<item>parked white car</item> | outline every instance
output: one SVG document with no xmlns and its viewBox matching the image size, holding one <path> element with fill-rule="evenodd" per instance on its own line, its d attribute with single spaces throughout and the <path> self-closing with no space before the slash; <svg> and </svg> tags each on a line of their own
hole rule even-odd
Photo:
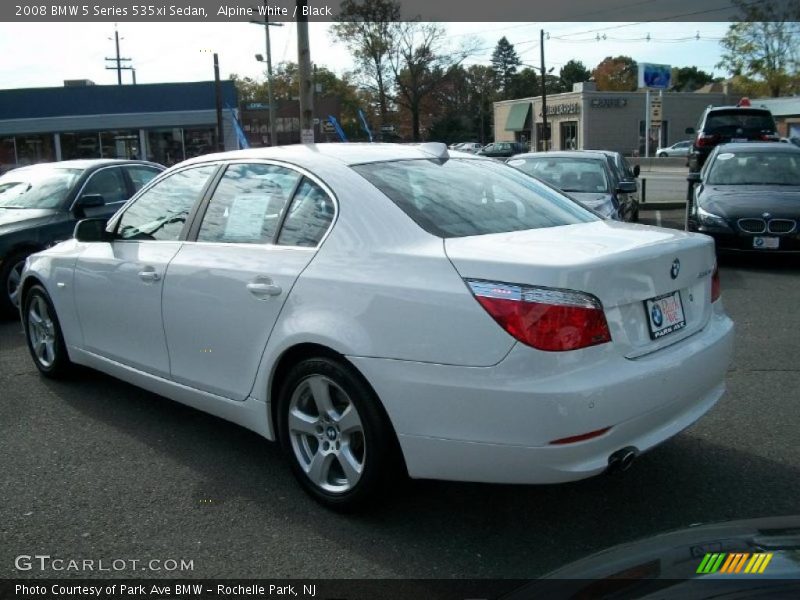
<svg viewBox="0 0 800 600">
<path fill-rule="evenodd" d="M 630 465 L 632 459 L 691 425 L 720 399 L 732 350 L 733 325 L 720 302 L 713 241 L 702 235 L 604 220 L 545 184 L 497 161 L 447 151 L 443 145 L 323 144 L 247 150 L 195 158 L 169 169 L 143 189 L 110 220 L 84 220 L 76 228 L 76 237 L 30 257 L 23 274 L 21 312 L 31 356 L 44 376 L 59 376 L 82 364 L 239 424 L 283 445 L 300 483 L 317 499 L 334 508 L 359 505 L 406 471 L 411 477 L 509 483 L 554 483 L 576 480 Z"/>
<path fill-rule="evenodd" d="M 683 157 L 688 156 L 688 154 L 691 149 L 693 142 L 690 140 L 678 142 L 668 147 L 662 148 L 658 148 L 656 152 L 656 157 Z"/>
</svg>

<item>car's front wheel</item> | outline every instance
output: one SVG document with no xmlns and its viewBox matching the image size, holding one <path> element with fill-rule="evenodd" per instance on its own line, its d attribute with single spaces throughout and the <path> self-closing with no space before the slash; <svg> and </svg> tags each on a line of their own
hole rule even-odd
<svg viewBox="0 0 800 600">
<path fill-rule="evenodd" d="M 60 378 L 66 376 L 73 366 L 69 359 L 59 321 L 49 296 L 43 287 L 39 285 L 33 285 L 26 294 L 23 303 L 22 319 L 28 348 L 36 366 L 43 375 L 52 378 Z"/>
<path fill-rule="evenodd" d="M 281 445 L 291 462 L 293 472 L 304 488 L 316 499 L 328 507 L 339 509 L 352 509 L 364 504 L 382 490 L 389 479 L 397 475 L 394 434 L 374 392 L 354 369 L 342 361 L 321 357 L 303 360 L 291 369 L 281 387 L 278 402 L 278 428 Z"/>
<path fill-rule="evenodd" d="M 0 296 L 0 315 L 7 316 L 13 316 L 17 313 L 19 300 L 21 278 L 28 252 L 16 252 L 7 256 L 0 265 L 0 282 L 2 285 L 2 296 Z"/>
</svg>

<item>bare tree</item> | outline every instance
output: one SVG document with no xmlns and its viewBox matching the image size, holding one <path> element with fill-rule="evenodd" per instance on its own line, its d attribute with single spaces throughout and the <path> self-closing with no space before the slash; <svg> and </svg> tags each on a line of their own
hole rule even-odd
<svg viewBox="0 0 800 600">
<path fill-rule="evenodd" d="M 409 110 L 412 122 L 412 140 L 420 141 L 420 115 L 423 102 L 431 96 L 445 80 L 452 67 L 459 64 L 474 51 L 475 40 L 466 41 L 458 50 L 448 51 L 445 47 L 446 32 L 442 27 L 434 23 L 424 23 L 413 21 L 399 24 L 396 30 L 396 48 L 389 61 L 395 79 L 396 91 L 396 100 L 399 105 Z"/>
<path fill-rule="evenodd" d="M 395 51 L 400 5 L 392 0 L 343 0 L 337 23 L 332 26 L 331 30 L 337 42 L 344 43 L 357 62 L 358 72 L 366 88 L 374 93 L 378 100 L 381 123 L 385 122 L 388 111 L 390 92 L 392 86 L 392 74 L 389 58 Z"/>
</svg>

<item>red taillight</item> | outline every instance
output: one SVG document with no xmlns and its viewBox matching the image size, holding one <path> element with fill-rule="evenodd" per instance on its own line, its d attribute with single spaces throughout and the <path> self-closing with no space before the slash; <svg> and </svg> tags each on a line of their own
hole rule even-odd
<svg viewBox="0 0 800 600">
<path fill-rule="evenodd" d="M 737 106 L 742 107 L 749 107 L 751 106 L 751 102 L 749 98 L 743 96 L 737 104 Z"/>
<path fill-rule="evenodd" d="M 718 267 L 716 265 L 712 274 L 711 287 L 711 301 L 712 303 L 716 301 L 720 298 L 721 294 L 721 287 Z"/>
<path fill-rule="evenodd" d="M 712 146 L 717 143 L 719 137 L 715 134 L 699 134 L 696 141 L 696 145 L 699 147 L 705 147 Z"/>
<path fill-rule="evenodd" d="M 569 444 L 588 440 L 602 435 L 611 429 L 611 427 L 605 427 L 605 428 L 582 434 L 558 439 L 548 443 L 551 445 L 558 445 Z"/>
<path fill-rule="evenodd" d="M 778 135 L 774 134 L 762 134 L 759 138 L 763 141 L 776 141 L 774 142 L 780 141 L 780 137 Z"/>
<path fill-rule="evenodd" d="M 469 280 L 468 284 L 473 294 L 486 311 L 511 335 L 518 340 L 539 350 L 552 351 L 567 351 L 610 342 L 611 337 L 601 303 L 593 296 L 577 291 L 532 287 L 496 282 Z"/>
</svg>

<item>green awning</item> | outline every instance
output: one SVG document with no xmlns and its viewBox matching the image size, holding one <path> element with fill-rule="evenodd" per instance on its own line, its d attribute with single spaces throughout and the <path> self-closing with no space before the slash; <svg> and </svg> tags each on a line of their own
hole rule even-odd
<svg viewBox="0 0 800 600">
<path fill-rule="evenodd" d="M 532 106 L 531 102 L 526 102 L 513 105 L 508 115 L 505 127 L 505 131 L 521 131 L 523 130 Z"/>
</svg>

